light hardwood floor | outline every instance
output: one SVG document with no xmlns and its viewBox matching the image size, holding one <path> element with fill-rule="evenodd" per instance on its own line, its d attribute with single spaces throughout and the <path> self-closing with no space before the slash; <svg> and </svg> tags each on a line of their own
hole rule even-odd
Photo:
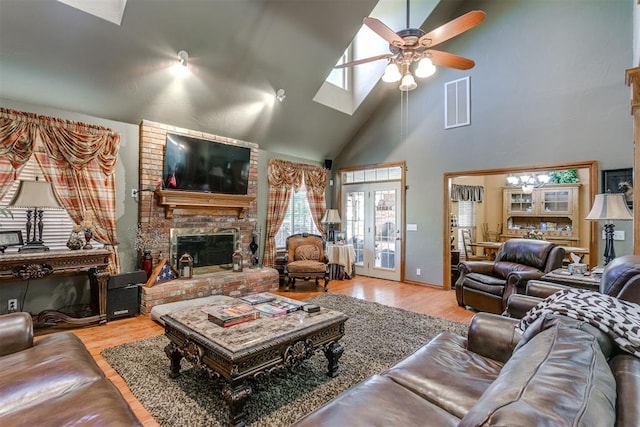
<svg viewBox="0 0 640 427">
<path fill-rule="evenodd" d="M 347 295 L 366 300 L 460 322 L 468 323 L 474 313 L 458 306 L 455 299 L 455 291 L 444 291 L 434 287 L 381 280 L 360 276 L 351 280 L 333 281 L 329 284 L 330 293 Z M 105 325 L 72 330 L 85 344 L 100 367 L 121 392 L 141 422 L 146 426 L 154 426 L 158 425 L 148 412 L 133 395 L 124 381 L 111 366 L 107 364 L 100 354 L 103 349 L 161 334 L 164 328 L 146 316 L 141 316 L 113 321 Z M 279 291 L 276 293 L 297 299 L 304 299 L 324 294 L 320 287 L 315 288 L 312 283 L 299 282 L 296 289 L 288 292 Z"/>
</svg>

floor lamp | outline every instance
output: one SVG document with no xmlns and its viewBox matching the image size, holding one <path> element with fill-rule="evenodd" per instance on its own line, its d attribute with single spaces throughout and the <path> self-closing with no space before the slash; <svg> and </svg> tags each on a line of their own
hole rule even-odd
<svg viewBox="0 0 640 427">
<path fill-rule="evenodd" d="M 336 224 L 341 224 L 341 219 L 339 213 L 337 209 L 327 209 L 321 221 L 321 223 L 328 225 L 327 236 L 327 242 L 335 243 L 335 232 L 334 228 Z"/>
<path fill-rule="evenodd" d="M 60 209 L 61 206 L 53 191 L 51 184 L 46 181 L 28 181 L 20 180 L 17 191 L 13 199 L 9 204 L 10 207 L 21 208 L 26 208 L 26 244 L 19 249 L 19 252 L 38 252 L 49 251 L 49 247 L 45 246 L 42 238 L 44 226 L 43 221 L 44 209 Z"/>
<path fill-rule="evenodd" d="M 606 221 L 604 227 L 606 240 L 604 254 L 604 265 L 607 265 L 610 261 L 616 257 L 614 247 L 614 224 L 610 221 L 617 220 L 621 220 L 625 221 L 634 219 L 628 207 L 623 193 L 605 193 L 596 195 L 593 206 L 591 210 L 585 219 L 590 220 L 602 220 Z"/>
</svg>

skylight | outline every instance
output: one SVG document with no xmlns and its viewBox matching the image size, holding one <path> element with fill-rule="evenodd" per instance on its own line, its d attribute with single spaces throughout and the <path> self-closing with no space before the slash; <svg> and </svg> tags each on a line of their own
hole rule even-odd
<svg viewBox="0 0 640 427">
<path fill-rule="evenodd" d="M 105 20 L 113 23 L 117 25 L 121 25 L 123 15 L 127 0 L 94 0 L 90 1 L 84 0 L 57 0 L 60 2 Z"/>
</svg>

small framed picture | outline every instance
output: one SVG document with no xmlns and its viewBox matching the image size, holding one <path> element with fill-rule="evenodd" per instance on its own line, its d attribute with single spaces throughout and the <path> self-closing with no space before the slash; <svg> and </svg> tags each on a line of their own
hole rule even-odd
<svg viewBox="0 0 640 427">
<path fill-rule="evenodd" d="M 604 193 L 608 192 L 615 193 L 624 193 L 625 199 L 629 208 L 632 209 L 633 205 L 633 168 L 627 168 L 623 169 L 602 170 L 602 192 Z"/>
<path fill-rule="evenodd" d="M 10 246 L 23 245 L 23 239 L 21 230 L 2 230 L 0 233 L 0 246 Z"/>
</svg>

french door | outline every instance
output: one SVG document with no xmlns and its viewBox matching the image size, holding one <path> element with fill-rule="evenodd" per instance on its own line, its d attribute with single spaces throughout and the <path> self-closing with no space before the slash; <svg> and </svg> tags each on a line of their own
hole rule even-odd
<svg viewBox="0 0 640 427">
<path fill-rule="evenodd" d="M 343 229 L 348 243 L 353 244 L 356 256 L 356 274 L 397 281 L 401 280 L 402 220 L 402 208 L 401 185 L 400 181 L 351 184 L 343 185 L 342 194 Z"/>
</svg>

